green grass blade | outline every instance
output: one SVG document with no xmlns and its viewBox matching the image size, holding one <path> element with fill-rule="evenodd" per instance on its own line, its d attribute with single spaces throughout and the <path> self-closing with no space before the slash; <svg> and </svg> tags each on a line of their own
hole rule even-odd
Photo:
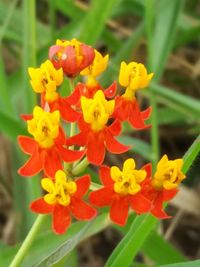
<svg viewBox="0 0 200 267">
<path fill-rule="evenodd" d="M 200 260 L 193 260 L 195 261 L 190 261 L 182 263 L 173 264 L 169 264 L 160 266 L 161 267 L 199 267 L 200 265 Z"/>
<path fill-rule="evenodd" d="M 87 16 L 84 22 L 79 39 L 84 42 L 91 45 L 95 44 L 101 35 L 104 27 L 111 14 L 113 9 L 118 5 L 120 1 L 118 0 L 103 0 L 99 1 L 93 0 L 91 2 L 90 8 L 88 11 Z"/>
<path fill-rule="evenodd" d="M 32 112 L 32 110 L 36 103 L 36 95 L 31 88 L 29 84 L 28 67 L 35 67 L 36 65 L 36 17 L 35 0 L 24 0 L 23 3 L 23 18 L 24 36 L 23 57 L 23 75 L 24 89 L 23 93 L 25 97 L 23 98 L 25 102 L 25 108 L 26 112 Z"/>
<path fill-rule="evenodd" d="M 160 235 L 158 235 L 154 230 L 148 237 L 145 241 L 142 247 L 142 249 L 143 253 L 156 263 L 156 265 L 174 263 L 186 261 L 185 257 L 174 247 Z"/>
<path fill-rule="evenodd" d="M 15 141 L 17 136 L 17 135 L 22 134 L 22 135 L 27 133 L 27 132 L 25 128 L 21 122 L 20 120 L 15 119 L 12 117 L 11 117 L 5 113 L 1 111 L 0 112 L 0 122 L 1 120 L 0 127 L 0 131 L 7 135 L 11 140 Z"/>
</svg>

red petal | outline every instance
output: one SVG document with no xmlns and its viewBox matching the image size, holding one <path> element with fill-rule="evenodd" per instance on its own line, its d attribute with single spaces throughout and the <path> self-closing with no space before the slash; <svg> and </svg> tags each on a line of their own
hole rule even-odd
<svg viewBox="0 0 200 267">
<path fill-rule="evenodd" d="M 65 60 L 62 60 L 62 65 L 64 73 L 68 76 L 72 77 L 76 75 L 79 71 L 79 69 L 77 65 L 76 56 L 75 48 L 72 46 L 70 45 L 66 47 L 64 52 L 62 53 L 67 55 Z"/>
<path fill-rule="evenodd" d="M 66 143 L 66 138 L 64 130 L 60 127 L 59 128 L 59 134 L 57 138 L 55 139 L 55 143 L 61 145 L 65 145 Z"/>
<path fill-rule="evenodd" d="M 102 184 L 106 186 L 113 185 L 114 181 L 112 179 L 110 175 L 110 168 L 107 166 L 104 165 L 100 167 L 100 172 L 99 170 L 100 177 Z"/>
<path fill-rule="evenodd" d="M 30 204 L 30 209 L 34 212 L 42 214 L 47 214 L 52 212 L 53 210 L 53 205 L 49 205 L 49 204 L 45 202 L 43 198 L 38 198 L 40 199 L 37 199 Z"/>
<path fill-rule="evenodd" d="M 160 219 L 163 219 L 170 218 L 170 215 L 169 217 L 165 211 L 164 211 L 162 207 L 163 203 L 163 196 L 162 192 L 159 192 L 153 203 L 154 206 L 152 210 L 151 211 L 152 214 L 156 217 Z"/>
<path fill-rule="evenodd" d="M 20 117 L 25 121 L 31 120 L 33 117 L 33 115 L 31 114 L 21 114 Z"/>
<path fill-rule="evenodd" d="M 116 196 L 111 205 L 110 213 L 110 217 L 113 222 L 122 226 L 124 226 L 126 223 L 128 216 L 128 214 L 129 206 L 127 197 L 124 197 Z"/>
<path fill-rule="evenodd" d="M 107 98 L 113 98 L 116 93 L 117 89 L 117 84 L 115 80 L 109 87 L 104 90 L 104 93 Z"/>
<path fill-rule="evenodd" d="M 129 150 L 130 147 L 122 144 L 117 141 L 109 131 L 108 128 L 105 132 L 105 138 L 106 148 L 107 148 L 109 152 L 117 154 L 123 153 Z"/>
<path fill-rule="evenodd" d="M 90 132 L 88 136 L 88 140 L 87 151 L 86 153 L 88 161 L 93 164 L 97 165 L 101 165 L 104 159 L 105 155 L 105 148 L 104 144 L 103 133 L 99 133 L 95 134 L 92 132 Z"/>
<path fill-rule="evenodd" d="M 40 154 L 39 154 L 37 150 L 35 152 L 29 159 L 18 171 L 19 174 L 23 176 L 33 176 L 40 172 L 42 170 L 43 166 L 43 161 Z"/>
<path fill-rule="evenodd" d="M 38 147 L 38 146 L 37 142 L 33 139 L 29 137 L 25 136 L 18 136 L 18 143 L 24 153 L 29 154 L 29 155 L 34 153 L 34 152 Z"/>
<path fill-rule="evenodd" d="M 81 220 L 88 220 L 93 218 L 97 213 L 96 209 L 95 209 L 80 199 L 73 197 L 71 199 L 70 208 L 73 215 L 76 219 Z"/>
<path fill-rule="evenodd" d="M 80 114 L 73 109 L 72 109 L 70 105 L 67 101 L 66 99 L 62 98 L 60 98 L 59 101 L 59 108 L 61 116 L 63 119 L 64 120 L 68 121 L 69 122 L 73 122 L 77 121 L 80 117 Z"/>
<path fill-rule="evenodd" d="M 45 151 L 44 160 L 44 170 L 48 177 L 54 177 L 57 170 L 63 169 L 60 156 L 57 150 L 54 148 L 55 149 L 50 149 L 52 150 Z"/>
<path fill-rule="evenodd" d="M 89 133 L 85 132 L 80 132 L 80 133 L 74 136 L 67 139 L 66 141 L 66 145 L 72 145 L 85 146 L 87 142 L 87 134 Z"/>
<path fill-rule="evenodd" d="M 61 158 L 66 162 L 73 162 L 78 160 L 82 158 L 85 153 L 85 151 L 78 151 L 70 150 L 61 146 L 58 147 L 58 148 Z"/>
<path fill-rule="evenodd" d="M 76 105 L 80 99 L 80 92 L 79 88 L 81 84 L 82 87 L 82 85 L 83 84 L 79 83 L 77 85 L 70 96 L 66 97 L 66 100 L 72 105 Z M 85 86 L 84 84 L 83 86 Z"/>
<path fill-rule="evenodd" d="M 175 197 L 175 196 L 178 192 L 180 190 L 176 189 L 172 189 L 174 190 L 163 190 L 162 197 L 163 195 L 163 201 L 168 201 Z"/>
<path fill-rule="evenodd" d="M 146 179 L 151 177 L 152 173 L 152 164 L 150 163 L 146 164 L 141 168 L 147 172 L 147 174 Z"/>
<path fill-rule="evenodd" d="M 141 112 L 141 115 L 143 119 L 144 120 L 148 119 L 150 117 L 152 109 L 153 108 L 149 107 L 148 108 Z"/>
<path fill-rule="evenodd" d="M 156 218 L 161 219 L 167 219 L 172 217 L 168 215 L 164 210 L 154 207 L 151 211 L 152 215 L 154 215 Z"/>
<path fill-rule="evenodd" d="M 112 135 L 117 136 L 121 133 L 121 122 L 120 124 L 119 120 L 116 119 L 108 128 L 110 132 Z"/>
<path fill-rule="evenodd" d="M 91 192 L 89 196 L 89 201 L 94 205 L 98 207 L 102 207 L 111 205 L 113 194 L 113 187 L 112 186 L 108 187 L 102 188 L 96 191 Z"/>
<path fill-rule="evenodd" d="M 118 95 L 115 99 L 115 110 L 113 116 L 121 121 L 124 121 L 128 119 L 129 112 L 130 108 L 131 104 L 130 106 L 130 101 L 126 101 L 123 97 L 119 96 Z"/>
<path fill-rule="evenodd" d="M 138 194 L 131 196 L 129 196 L 130 203 L 131 207 L 136 213 L 140 214 L 144 213 L 149 212 L 152 207 L 152 205 L 151 201 L 145 198 L 142 194 L 138 193 Z"/>
<path fill-rule="evenodd" d="M 86 194 L 89 189 L 90 183 L 90 177 L 89 175 L 85 175 L 76 180 L 77 190 L 74 195 L 77 198 L 81 198 Z"/>
<path fill-rule="evenodd" d="M 137 101 L 136 102 L 136 99 L 132 105 L 132 109 L 130 109 L 129 116 L 129 122 L 131 123 L 132 127 L 136 128 L 137 129 L 143 129 L 148 128 L 151 126 L 149 125 L 145 125 L 144 120 L 142 117 Z"/>
<path fill-rule="evenodd" d="M 61 205 L 58 204 L 54 206 L 53 215 L 53 219 L 52 226 L 55 233 L 59 234 L 63 234 L 67 229 L 70 226 L 71 220 L 69 213 L 68 207 L 65 207 Z"/>
<path fill-rule="evenodd" d="M 81 44 L 80 47 L 81 53 L 83 56 L 83 60 L 80 67 L 82 68 L 79 70 L 82 70 L 88 66 L 93 62 L 95 56 L 94 49 L 90 46 L 83 44 Z"/>
</svg>

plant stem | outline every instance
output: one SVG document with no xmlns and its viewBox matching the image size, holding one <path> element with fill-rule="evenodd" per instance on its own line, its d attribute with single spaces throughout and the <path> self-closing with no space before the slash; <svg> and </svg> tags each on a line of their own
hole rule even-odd
<svg viewBox="0 0 200 267">
<path fill-rule="evenodd" d="M 76 165 L 72 171 L 73 174 L 76 175 L 84 171 L 85 169 L 89 164 L 88 160 L 86 159 L 88 158 L 84 158 L 78 165 Z"/>
<path fill-rule="evenodd" d="M 18 251 L 10 265 L 10 267 L 16 267 L 21 266 L 21 264 L 28 251 L 32 244 L 39 231 L 40 230 L 46 216 L 47 215 L 39 215 L 33 225 L 27 236 L 22 245 Z"/>
</svg>

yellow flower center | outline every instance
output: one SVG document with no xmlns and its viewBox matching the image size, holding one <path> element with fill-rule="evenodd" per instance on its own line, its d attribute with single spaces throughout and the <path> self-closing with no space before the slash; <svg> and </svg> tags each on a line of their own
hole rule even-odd
<svg viewBox="0 0 200 267">
<path fill-rule="evenodd" d="M 163 188 L 167 190 L 169 190 L 177 188 L 180 183 L 185 177 L 181 170 L 183 164 L 183 160 L 181 159 L 172 160 L 168 160 L 168 156 L 164 155 L 157 165 L 157 169 L 152 181 L 153 186 L 157 189 L 161 189 Z"/>
<path fill-rule="evenodd" d="M 54 139 L 56 139 L 59 133 L 59 129 L 60 115 L 59 111 L 54 111 L 53 113 L 47 112 L 46 112 L 41 108 L 37 106 L 34 108 L 33 115 L 33 119 L 29 120 L 28 121 L 28 132 L 33 135 L 34 138 L 39 144 L 42 148 L 49 148 L 53 146 L 54 144 Z"/>
<path fill-rule="evenodd" d="M 71 195 L 72 195 L 76 192 L 77 188 L 77 186 L 75 182 L 69 180 L 64 171 L 60 170 L 58 170 L 55 175 L 55 182 L 48 178 L 43 178 L 41 182 L 42 186 L 42 188 L 48 192 L 44 197 L 45 202 L 51 205 L 59 204 L 63 206 L 68 206 L 70 203 L 71 199 Z"/>
<path fill-rule="evenodd" d="M 119 168 L 115 166 L 111 167 L 111 177 L 114 182 L 114 191 L 122 195 L 126 195 L 131 194 L 129 195 L 134 195 L 140 191 L 141 187 L 140 183 L 146 178 L 146 171 L 142 170 L 136 170 L 135 167 L 135 163 L 134 159 L 129 158 L 124 162 L 122 172 Z"/>
<path fill-rule="evenodd" d="M 46 60 L 43 64 L 41 64 L 40 68 L 30 68 L 28 69 L 31 80 L 30 82 L 34 91 L 37 93 L 41 93 L 45 92 L 45 99 L 47 102 L 51 102 L 55 101 L 58 97 L 58 93 L 56 92 L 57 86 L 59 86 L 63 81 L 63 71 L 62 69 L 56 70 L 50 60 Z"/>
<path fill-rule="evenodd" d="M 81 97 L 81 105 L 83 113 L 84 120 L 91 125 L 92 130 L 97 132 L 103 129 L 105 126 L 110 116 L 113 112 L 114 111 L 115 101 L 113 100 L 107 101 L 105 98 L 104 93 L 100 90 L 98 90 L 95 95 L 93 99 L 89 99 L 84 96 Z"/>
</svg>

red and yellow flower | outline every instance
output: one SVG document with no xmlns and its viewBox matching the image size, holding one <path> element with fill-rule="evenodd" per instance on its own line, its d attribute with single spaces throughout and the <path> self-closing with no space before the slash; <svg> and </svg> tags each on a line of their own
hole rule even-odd
<svg viewBox="0 0 200 267">
<path fill-rule="evenodd" d="M 158 163 L 157 165 L 157 169 L 155 173 L 152 178 L 151 163 L 143 167 L 147 173 L 147 178 L 143 185 L 145 195 L 148 199 L 152 201 L 152 208 L 151 213 L 157 218 L 161 219 L 170 218 L 167 214 L 163 209 L 163 203 L 172 199 L 178 192 L 178 186 L 182 181 L 186 177 L 181 170 L 183 165 L 183 159 L 169 160 L 168 159 L 167 155 L 164 155 Z"/>
<path fill-rule="evenodd" d="M 42 169 L 48 176 L 53 176 L 58 169 L 62 169 L 62 161 L 68 162 L 72 162 L 80 159 L 83 155 L 85 151 L 73 151 L 66 148 L 66 138 L 64 133 L 60 125 L 60 115 L 59 111 L 50 112 L 46 112 L 38 106 L 35 106 L 33 113 L 33 118 L 27 121 L 28 127 L 28 131 L 34 138 L 29 137 L 25 136 L 19 136 L 18 139 L 19 144 L 24 153 L 30 155 L 29 159 L 18 171 L 20 175 L 25 176 L 32 176 L 38 174 Z"/>
<path fill-rule="evenodd" d="M 56 45 L 51 46 L 49 52 L 49 57 L 55 68 L 58 69 L 62 68 L 65 75 L 69 77 L 74 77 L 87 67 L 93 62 L 95 56 L 94 49 L 91 47 L 74 39 L 70 40 L 72 41 L 64 40 L 57 40 Z"/>
<path fill-rule="evenodd" d="M 140 214 L 145 213 L 151 210 L 151 201 L 146 198 L 143 193 L 143 189 L 142 184 L 145 180 L 147 174 L 145 170 L 135 170 L 135 163 L 134 159 L 130 158 L 124 162 L 122 170 L 115 166 L 110 168 L 107 166 L 102 166 L 100 169 L 100 178 L 102 183 L 104 187 L 100 189 L 90 193 L 89 199 L 91 203 L 98 207 L 110 206 L 110 217 L 113 222 L 122 226 L 125 225 L 128 217 L 129 207 L 137 213 Z"/>
<path fill-rule="evenodd" d="M 43 197 L 36 200 L 31 203 L 30 207 L 32 211 L 38 213 L 43 214 L 47 214 L 52 213 L 52 227 L 54 232 L 58 234 L 63 234 L 67 230 L 71 223 L 71 214 L 78 220 L 90 220 L 96 216 L 96 210 L 82 200 L 83 196 L 87 193 L 90 183 L 90 179 L 89 175 L 82 176 L 76 180 L 72 180 L 65 172 L 61 170 L 57 170 L 55 174 L 55 179 L 47 178 L 43 178 L 41 181 L 42 188 L 47 192 Z"/>
<path fill-rule="evenodd" d="M 153 76 L 153 73 L 147 75 L 147 71 L 144 65 L 140 63 L 132 62 L 128 64 L 122 61 L 121 65 L 119 77 L 119 82 L 121 86 L 126 87 L 124 94 L 116 97 L 116 105 L 114 115 L 117 118 L 122 121 L 127 121 L 131 124 L 133 128 L 140 129 L 145 129 L 151 126 L 145 124 L 145 120 L 149 118 L 151 112 L 151 108 L 147 108 L 147 109 L 141 112 L 135 96 L 135 93 L 137 90 L 145 88 L 149 83 Z"/>
<path fill-rule="evenodd" d="M 114 100 L 106 101 L 104 94 L 100 89 L 95 94 L 93 99 L 89 99 L 83 96 L 81 98 L 81 104 L 83 115 L 79 121 L 80 133 L 68 139 L 67 142 L 68 145 L 77 145 L 86 147 L 86 155 L 89 162 L 93 164 L 99 165 L 103 162 L 105 155 L 106 149 L 111 152 L 116 154 L 125 152 L 130 148 L 126 146 L 119 143 L 114 137 L 119 135 L 121 131 L 121 126 L 119 121 L 115 120 L 111 125 L 107 126 L 107 123 L 112 114 L 114 110 L 115 102 Z"/>
</svg>

